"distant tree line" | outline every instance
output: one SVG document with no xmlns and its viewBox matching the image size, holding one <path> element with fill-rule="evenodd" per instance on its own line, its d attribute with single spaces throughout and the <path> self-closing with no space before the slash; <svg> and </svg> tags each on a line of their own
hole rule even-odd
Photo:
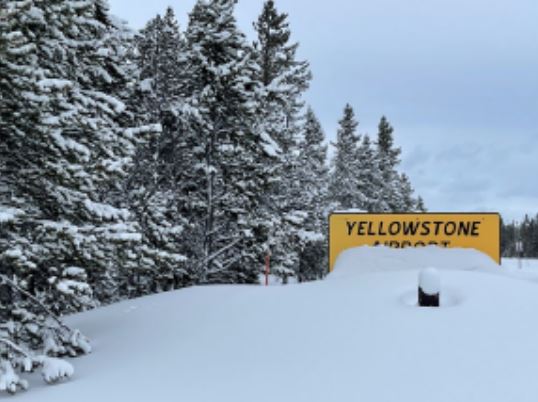
<svg viewBox="0 0 538 402">
<path fill-rule="evenodd" d="M 527 258 L 538 258 L 538 215 L 531 217 L 525 215 L 524 219 L 520 222 L 502 223 L 501 228 L 501 251 L 503 257 L 519 257 L 520 255 L 516 249 L 516 242 L 519 241 L 522 243 L 522 249 L 521 256 Z"/>
<path fill-rule="evenodd" d="M 400 151 L 394 144 L 393 129 L 386 117 L 381 118 L 376 140 L 357 132 L 358 123 L 352 107 L 346 104 L 337 133 L 334 158 L 328 163 L 326 138 L 313 109 L 302 100 L 312 78 L 308 62 L 296 59 L 298 44 L 291 42 L 287 15 L 278 12 L 273 1 L 266 1 L 254 27 L 258 38 L 251 45 L 237 26 L 233 13 L 236 0 L 198 0 L 190 14 L 188 26 L 181 32 L 171 7 L 151 20 L 136 34 L 109 13 L 106 0 L 70 1 L 5 0 L 1 3 L 0 36 L 0 381 L 10 393 L 28 385 L 15 371 L 35 368 L 44 362 L 29 350 L 48 356 L 78 355 L 90 350 L 85 336 L 63 324 L 59 316 L 128 298 L 199 284 L 226 283 L 257 283 L 265 254 L 271 252 L 272 272 L 285 282 L 290 276 L 302 281 L 321 278 L 326 272 L 327 215 L 330 210 L 357 208 L 367 211 L 425 211 L 421 198 L 416 197 L 408 177 L 399 171 Z"/>
</svg>

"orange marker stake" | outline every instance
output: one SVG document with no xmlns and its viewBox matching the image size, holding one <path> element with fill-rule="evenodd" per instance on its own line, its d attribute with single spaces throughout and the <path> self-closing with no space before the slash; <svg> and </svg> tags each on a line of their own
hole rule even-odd
<svg viewBox="0 0 538 402">
<path fill-rule="evenodd" d="M 265 286 L 268 286 L 268 279 L 270 271 L 270 254 L 266 254 L 265 259 Z"/>
</svg>

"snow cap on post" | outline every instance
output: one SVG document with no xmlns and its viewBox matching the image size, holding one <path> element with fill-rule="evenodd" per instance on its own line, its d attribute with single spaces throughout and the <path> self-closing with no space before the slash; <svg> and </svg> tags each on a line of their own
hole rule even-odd
<svg viewBox="0 0 538 402">
<path fill-rule="evenodd" d="M 441 286 L 440 282 L 440 278 L 438 270 L 434 268 L 427 268 L 422 270 L 419 274 L 419 287 L 418 291 L 419 301 L 419 306 L 426 307 L 439 307 L 440 290 Z"/>
</svg>

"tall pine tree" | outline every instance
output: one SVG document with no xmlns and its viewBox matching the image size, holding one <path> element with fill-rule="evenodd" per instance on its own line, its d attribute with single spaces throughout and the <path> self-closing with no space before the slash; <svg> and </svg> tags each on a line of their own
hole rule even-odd
<svg viewBox="0 0 538 402">
<path fill-rule="evenodd" d="M 264 193 L 267 180 L 267 172 L 263 162 L 267 157 L 259 128 L 259 118 L 257 112 L 259 88 L 255 78 L 256 69 L 252 54 L 244 36 L 237 28 L 233 12 L 235 0 L 213 0 L 208 2 L 199 0 L 191 13 L 186 35 L 188 76 L 186 88 L 190 95 L 189 104 L 197 111 L 200 123 L 189 135 L 195 145 L 193 167 L 197 180 L 190 193 L 194 228 L 190 236 L 190 243 L 196 259 L 195 268 L 199 282 L 256 282 L 262 250 L 260 245 L 256 243 L 257 233 L 264 231 L 264 222 L 260 220 L 257 211 Z"/>
<path fill-rule="evenodd" d="M 299 281 L 317 279 L 321 278 L 325 274 L 327 265 L 325 244 L 327 233 L 327 221 L 328 211 L 327 207 L 328 197 L 328 188 L 327 145 L 325 145 L 325 137 L 320 123 L 313 110 L 309 107 L 306 113 L 302 139 L 299 145 L 300 176 L 299 180 L 301 191 L 300 202 L 304 207 L 307 214 L 301 230 L 298 234 L 301 247 L 298 275 Z"/>
<path fill-rule="evenodd" d="M 399 158 L 401 150 L 394 147 L 393 132 L 393 128 L 388 121 L 383 115 L 378 125 L 377 144 L 377 156 L 382 178 L 381 198 L 375 208 L 376 212 L 395 211 L 399 209 L 399 179 L 396 168 L 400 161 Z"/>
<path fill-rule="evenodd" d="M 136 36 L 133 62 L 137 67 L 137 82 L 129 103 L 133 112 L 133 120 L 141 124 L 152 124 L 160 128 L 138 145 L 134 168 L 126 184 L 126 192 L 129 196 L 129 204 L 142 228 L 143 237 L 142 258 L 136 273 L 129 282 L 127 292 L 133 297 L 157 291 L 177 288 L 188 284 L 191 280 L 186 269 L 187 251 L 183 241 L 187 226 L 186 209 L 187 197 L 185 191 L 192 162 L 190 147 L 186 140 L 186 128 L 189 124 L 189 113 L 185 112 L 185 98 L 181 92 L 184 79 L 184 42 L 172 9 L 168 7 L 163 18 L 158 15 L 147 23 L 145 28 Z"/>
<path fill-rule="evenodd" d="M 394 212 L 421 211 L 425 209 L 422 200 L 415 199 L 413 195 L 414 191 L 407 175 L 399 173 L 398 168 L 400 161 L 401 148 L 394 146 L 393 129 L 385 116 L 382 116 L 378 127 L 377 150 L 377 161 L 379 165 L 382 182 L 380 188 L 380 197 L 374 208 L 378 212 L 390 211 Z"/>
<path fill-rule="evenodd" d="M 295 275 L 299 265 L 300 242 L 299 235 L 306 217 L 306 206 L 300 203 L 300 183 L 299 139 L 301 131 L 301 121 L 303 105 L 302 96 L 308 87 L 311 76 L 308 62 L 297 60 L 296 53 L 299 45 L 290 41 L 291 32 L 287 20 L 287 14 L 278 12 L 273 1 L 269 0 L 264 3 L 262 12 L 254 25 L 257 35 L 254 51 L 258 66 L 256 78 L 261 84 L 262 94 L 260 108 L 262 119 L 261 132 L 274 147 L 273 158 L 268 161 L 272 176 L 271 184 L 261 211 L 271 228 L 266 241 L 268 246 L 272 251 L 272 272 L 282 277 L 285 282 L 288 276 Z"/>
<path fill-rule="evenodd" d="M 361 194 L 360 201 L 357 207 L 368 212 L 374 212 L 382 196 L 382 189 L 383 185 L 379 161 L 376 157 L 376 153 L 372 146 L 369 135 L 365 134 L 362 139 L 361 143 L 357 149 L 356 161 L 357 165 L 356 177 L 358 187 L 356 191 Z"/>
<path fill-rule="evenodd" d="M 332 209 L 351 209 L 358 208 L 364 204 L 366 200 L 365 196 L 362 192 L 357 173 L 358 169 L 357 152 L 360 137 L 356 132 L 358 124 L 352 107 L 348 103 L 344 109 L 343 117 L 339 122 L 339 128 L 337 132 L 337 141 L 332 145 L 336 148 L 332 162 L 330 179 L 329 180 L 329 193 L 332 204 Z"/>
</svg>

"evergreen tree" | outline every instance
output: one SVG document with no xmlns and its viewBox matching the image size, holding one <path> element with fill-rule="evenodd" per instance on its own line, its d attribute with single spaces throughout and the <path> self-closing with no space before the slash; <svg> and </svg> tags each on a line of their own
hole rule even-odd
<svg viewBox="0 0 538 402">
<path fill-rule="evenodd" d="M 532 219 L 527 213 L 521 222 L 513 222 L 506 224 L 501 218 L 501 252 L 503 257 L 518 257 L 520 256 L 516 249 L 516 242 L 521 241 L 523 244 L 523 257 L 530 258 L 538 258 L 538 214 Z"/>
<path fill-rule="evenodd" d="M 423 200 L 421 196 L 418 196 L 416 204 L 416 211 L 419 212 L 427 212 L 427 208 L 426 208 Z"/>
<path fill-rule="evenodd" d="M 515 255 L 516 228 L 516 223 L 514 222 L 506 224 L 505 223 L 504 219 L 501 218 L 501 253 L 502 257 L 511 257 Z"/>
<path fill-rule="evenodd" d="M 311 76 L 308 62 L 297 60 L 296 55 L 299 43 L 290 43 L 291 32 L 287 20 L 287 14 L 278 12 L 273 1 L 269 0 L 264 3 L 262 12 L 254 25 L 258 40 L 254 45 L 258 64 L 260 68 L 257 77 L 262 84 L 265 91 L 263 102 L 266 124 L 265 128 L 284 154 L 288 153 L 296 147 L 299 129 L 299 116 L 303 107 L 302 94 L 308 89 Z"/>
<path fill-rule="evenodd" d="M 140 237 L 137 226 L 130 219 L 128 211 L 110 201 L 109 195 L 125 177 L 134 153 L 134 144 L 131 134 L 122 123 L 125 105 L 114 96 L 126 82 L 121 55 L 121 30 L 108 15 L 106 4 L 99 0 L 81 3 L 57 1 L 53 2 L 11 1 L 6 2 L 7 20 L 1 23 L 0 87 L 2 102 L 0 114 L 0 161 L 2 187 L 0 205 L 9 211 L 22 211 L 9 221 L 7 230 L 0 228 L 0 272 L 3 276 L 4 285 L 11 288 L 12 303 L 2 307 L 2 319 L 10 321 L 9 329 L 4 334 L 11 342 L 1 355 L 12 365 L 18 349 L 37 348 L 49 354 L 74 354 L 87 352 L 88 348 L 78 333 L 67 329 L 52 317 L 60 313 L 75 311 L 117 299 L 121 270 L 133 264 L 136 257 L 127 251 Z"/>
<path fill-rule="evenodd" d="M 379 161 L 376 157 L 376 153 L 372 147 L 371 141 L 369 135 L 365 134 L 360 145 L 357 150 L 356 163 L 357 161 L 357 183 L 358 185 L 357 192 L 362 195 L 360 198 L 361 202 L 356 206 L 359 208 L 369 212 L 374 212 L 382 197 L 381 189 L 383 184 L 379 165 Z"/>
<path fill-rule="evenodd" d="M 397 167 L 400 162 L 399 157 L 401 152 L 400 148 L 394 148 L 393 129 L 384 115 L 382 117 L 378 126 L 377 151 L 377 156 L 382 178 L 381 198 L 375 208 L 377 212 L 390 211 L 399 211 L 402 203 L 400 199 L 401 182 L 397 171 Z"/>
<path fill-rule="evenodd" d="M 533 224 L 532 226 L 532 230 L 530 234 L 531 238 L 529 242 L 528 258 L 529 257 L 535 258 L 538 257 L 538 215 L 536 215 L 532 220 Z"/>
<path fill-rule="evenodd" d="M 356 134 L 358 123 L 355 118 L 353 109 L 348 103 L 344 109 L 344 113 L 342 118 L 339 122 L 339 128 L 337 134 L 337 141 L 332 145 L 336 148 L 332 164 L 332 169 L 329 184 L 329 192 L 330 198 L 336 209 L 352 209 L 364 205 L 366 201 L 365 195 L 359 191 L 357 153 L 358 143 L 360 140 L 360 136 Z"/>
<path fill-rule="evenodd" d="M 327 230 L 327 219 L 328 213 L 327 209 L 328 193 L 327 184 L 328 180 L 327 155 L 327 147 L 324 143 L 325 137 L 320 124 L 313 110 L 309 107 L 306 112 L 303 137 L 300 143 L 300 175 L 299 180 L 301 191 L 300 202 L 304 207 L 307 214 L 306 219 L 299 234 L 299 239 L 301 246 L 300 260 L 298 274 L 299 281 L 323 278 L 327 267 L 325 242 Z"/>
<path fill-rule="evenodd" d="M 184 41 L 180 32 L 179 27 L 172 8 L 168 7 L 163 18 L 158 15 L 149 21 L 136 37 L 135 42 L 136 46 L 135 61 L 139 69 L 139 92 L 134 107 L 139 106 L 139 112 L 146 121 L 151 123 L 165 119 L 168 113 L 174 114 L 175 109 L 179 108 L 182 102 L 181 89 L 184 76 Z"/>
<path fill-rule="evenodd" d="M 191 282 L 185 267 L 187 259 L 183 236 L 187 225 L 185 188 L 192 163 L 190 148 L 184 139 L 190 116 L 185 110 L 185 100 L 181 93 L 184 77 L 184 42 L 172 9 L 168 7 L 163 18 L 158 15 L 147 23 L 135 40 L 134 62 L 138 68 L 135 90 L 130 99 L 134 120 L 140 124 L 157 124 L 158 130 L 138 146 L 134 167 L 126 184 L 126 191 L 129 196 L 129 206 L 136 216 L 143 233 L 142 259 L 136 271 L 136 275 L 129 280 L 126 291 L 131 297 L 181 287 Z"/>
<path fill-rule="evenodd" d="M 327 147 L 324 142 L 325 136 L 320 123 L 313 110 L 309 107 L 306 113 L 303 138 L 300 144 L 300 151 L 299 156 L 301 172 L 300 182 L 300 186 L 302 190 L 303 198 L 301 202 L 309 213 L 309 219 L 305 227 L 306 229 L 320 234 L 324 231 L 326 223 L 326 213 L 328 172 L 327 161 Z"/>
<path fill-rule="evenodd" d="M 407 175 L 398 171 L 400 160 L 401 149 L 394 146 L 393 132 L 393 128 L 384 115 L 380 121 L 378 128 L 377 153 L 377 161 L 379 168 L 381 178 L 380 189 L 380 196 L 374 208 L 377 211 L 405 212 L 412 211 L 420 211 L 424 212 L 426 210 L 422 198 L 418 199 L 414 197 L 414 190 Z"/>
<path fill-rule="evenodd" d="M 284 282 L 298 271 L 300 247 L 299 234 L 306 218 L 305 207 L 299 201 L 301 197 L 300 176 L 299 146 L 301 127 L 301 114 L 303 106 L 302 95 L 308 88 L 311 75 L 308 62 L 297 60 L 296 53 L 299 44 L 290 42 L 291 33 L 287 19 L 287 14 L 278 12 L 273 1 L 265 1 L 261 15 L 254 24 L 257 35 L 257 41 L 254 45 L 254 52 L 258 66 L 256 78 L 261 85 L 262 93 L 260 101 L 261 129 L 262 135 L 273 147 L 272 157 L 267 161 L 272 177 L 271 184 L 261 212 L 271 229 L 266 240 L 267 245 L 272 251 L 272 272 L 282 277 Z"/>
<path fill-rule="evenodd" d="M 399 187 L 396 192 L 397 196 L 397 202 L 395 211 L 406 212 L 415 211 L 417 208 L 417 200 L 414 199 L 413 195 L 414 191 L 411 185 L 410 181 L 408 177 L 405 173 L 399 174 L 399 179 L 398 181 Z"/>
<path fill-rule="evenodd" d="M 394 129 L 390 124 L 385 116 L 382 116 L 378 126 L 378 135 L 377 144 L 379 156 L 383 158 L 384 164 L 388 169 L 395 169 L 400 162 L 399 157 L 401 153 L 400 148 L 395 148 L 394 145 L 393 133 Z"/>
<path fill-rule="evenodd" d="M 256 213 L 267 182 L 264 146 L 260 132 L 257 111 L 259 89 L 255 79 L 255 66 L 250 49 L 243 34 L 238 31 L 233 13 L 235 0 L 213 0 L 208 2 L 199 0 L 191 13 L 186 35 L 188 76 L 186 88 L 191 95 L 189 103 L 197 112 L 201 124 L 188 134 L 196 145 L 193 152 L 194 162 L 193 168 L 197 176 L 197 181 L 190 192 L 193 220 L 197 223 L 189 237 L 191 246 L 196 258 L 195 273 L 200 282 L 255 282 L 260 269 L 261 245 L 256 244 L 257 233 L 266 230 Z"/>
<path fill-rule="evenodd" d="M 530 252 L 532 248 L 532 237 L 534 230 L 534 224 L 533 219 L 528 216 L 526 213 L 525 216 L 519 227 L 518 240 L 522 241 L 523 245 L 523 256 L 526 257 L 532 256 Z"/>
</svg>

